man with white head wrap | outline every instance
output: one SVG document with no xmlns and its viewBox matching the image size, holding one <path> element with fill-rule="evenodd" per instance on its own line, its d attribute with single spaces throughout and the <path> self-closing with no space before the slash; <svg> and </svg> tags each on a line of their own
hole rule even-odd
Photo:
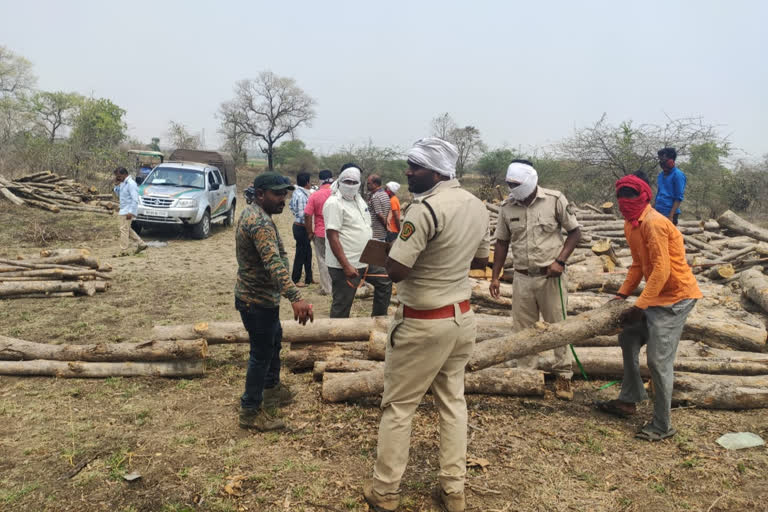
<svg viewBox="0 0 768 512">
<path fill-rule="evenodd" d="M 512 314 L 516 331 L 532 326 L 539 321 L 540 315 L 549 323 L 565 320 L 567 303 L 567 288 L 564 271 L 567 259 L 575 248 L 581 236 L 579 224 L 563 193 L 538 186 L 538 175 L 531 162 L 524 160 L 514 160 L 508 167 L 506 181 L 509 187 L 509 198 L 502 203 L 497 224 L 493 271 L 490 287 L 491 296 L 499 298 L 500 278 L 509 248 L 512 248 L 514 269 Z M 554 349 L 555 363 L 552 372 L 556 374 L 555 393 L 559 399 L 573 400 L 570 382 L 573 373 L 571 357 L 567 346 Z M 537 368 L 539 360 L 539 354 L 518 359 L 518 366 Z M 561 232 L 563 228 L 568 234 L 564 242 Z"/>
<path fill-rule="evenodd" d="M 368 266 L 360 262 L 360 257 L 368 241 L 372 239 L 371 217 L 368 206 L 359 193 L 361 184 L 361 170 L 352 163 L 343 165 L 338 179 L 331 185 L 331 194 L 322 207 L 327 241 L 325 257 L 331 279 L 332 297 L 330 318 L 349 318 L 357 289 L 363 279 L 374 285 L 374 297 L 372 311 L 372 316 L 380 316 L 387 315 L 391 297 L 392 283 L 382 267 Z"/>
<path fill-rule="evenodd" d="M 400 502 L 400 484 L 408 459 L 412 418 L 426 391 L 431 388 L 440 417 L 440 466 L 438 495 L 443 507 L 450 512 L 465 511 L 464 485 L 466 472 L 467 415 L 464 393 L 464 368 L 473 350 L 476 332 L 475 317 L 469 306 L 471 291 L 468 276 L 470 268 L 485 268 L 489 254 L 488 212 L 479 199 L 461 188 L 455 177 L 456 149 L 451 143 L 435 138 L 419 140 L 408 153 L 407 180 L 415 199 L 407 211 L 400 232 L 389 253 L 386 268 L 391 279 L 398 283 L 398 297 L 401 303 L 389 328 L 385 366 L 384 389 L 381 406 L 383 410 L 379 431 L 377 456 L 372 479 L 364 485 L 364 498 L 376 511 L 394 511 Z"/>
<path fill-rule="evenodd" d="M 387 221 L 387 242 L 394 242 L 400 230 L 401 205 L 399 199 L 396 194 L 400 188 L 400 184 L 391 180 L 385 186 L 386 193 L 388 194 L 390 201 L 390 212 Z"/>
</svg>

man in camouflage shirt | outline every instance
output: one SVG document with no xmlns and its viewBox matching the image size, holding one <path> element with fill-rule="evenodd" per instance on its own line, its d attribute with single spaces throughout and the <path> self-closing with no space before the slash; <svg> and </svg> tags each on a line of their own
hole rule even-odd
<svg viewBox="0 0 768 512">
<path fill-rule="evenodd" d="M 312 306 L 303 300 L 288 271 L 288 259 L 282 240 L 271 216 L 283 212 L 287 190 L 294 190 L 289 179 L 275 172 L 269 172 L 258 175 L 254 181 L 255 197 L 253 202 L 245 208 L 238 222 L 236 233 L 236 252 L 238 263 L 238 271 L 235 289 L 235 304 L 250 338 L 250 356 L 246 376 L 245 391 L 242 396 L 239 420 L 240 427 L 262 431 L 285 429 L 285 423 L 271 414 L 269 410 L 292 401 L 293 395 L 287 387 L 280 384 L 280 355 L 282 332 L 279 315 L 279 304 L 281 295 L 291 301 L 295 319 L 303 325 L 309 320 L 313 320 Z"/>
</svg>

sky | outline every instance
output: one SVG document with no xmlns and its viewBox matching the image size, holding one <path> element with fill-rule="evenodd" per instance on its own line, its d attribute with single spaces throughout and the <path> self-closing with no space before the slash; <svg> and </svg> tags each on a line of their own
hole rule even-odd
<svg viewBox="0 0 768 512">
<path fill-rule="evenodd" d="M 610 122 L 663 123 L 666 118 L 701 117 L 729 137 L 741 158 L 756 159 L 768 152 L 768 140 L 762 131 L 768 116 L 768 30 L 768 1 L 542 1 L 538 2 L 486 1 L 283 1 L 85 1 L 0 0 L 0 44 L 32 61 L 40 89 L 72 91 L 95 97 L 106 97 L 125 109 L 130 136 L 148 142 L 154 135 L 166 140 L 169 121 L 182 122 L 192 133 L 203 133 L 208 148 L 220 145 L 215 114 L 221 103 L 232 98 L 234 83 L 267 70 L 291 78 L 317 102 L 315 121 L 296 135 L 323 155 L 348 145 L 368 143 L 405 148 L 419 138 L 430 134 L 430 120 L 446 111 L 461 125 L 475 125 L 489 147 L 509 146 L 527 151 L 545 150 L 606 114 Z"/>
</svg>

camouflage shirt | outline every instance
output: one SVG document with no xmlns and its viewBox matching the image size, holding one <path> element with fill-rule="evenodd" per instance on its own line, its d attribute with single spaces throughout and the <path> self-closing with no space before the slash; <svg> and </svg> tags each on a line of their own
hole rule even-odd
<svg viewBox="0 0 768 512">
<path fill-rule="evenodd" d="M 269 308 L 278 307 L 281 294 L 292 302 L 301 300 L 300 291 L 291 280 L 288 270 L 289 263 L 283 243 L 276 226 L 269 215 L 259 206 L 254 203 L 245 208 L 239 219 L 236 230 L 236 253 L 238 264 L 238 271 L 235 292 L 236 298 L 246 303 Z"/>
</svg>

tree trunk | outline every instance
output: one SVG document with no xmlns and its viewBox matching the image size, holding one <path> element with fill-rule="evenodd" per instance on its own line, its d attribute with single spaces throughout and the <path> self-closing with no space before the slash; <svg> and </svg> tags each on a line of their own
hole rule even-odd
<svg viewBox="0 0 768 512">
<path fill-rule="evenodd" d="M 697 311 L 688 316 L 681 338 L 699 341 L 715 348 L 742 350 L 760 352 L 765 350 L 767 334 L 765 328 L 756 327 L 728 318 L 720 318 Z"/>
<path fill-rule="evenodd" d="M 567 275 L 568 289 L 569 292 L 573 292 L 589 290 L 596 290 L 604 293 L 615 294 L 622 286 L 626 278 L 626 274 L 604 274 L 585 272 L 573 272 Z M 638 287 L 633 293 L 633 295 L 639 295 L 644 288 L 644 283 L 640 283 Z"/>
<path fill-rule="evenodd" d="M 80 254 L 67 254 L 60 256 L 56 256 L 40 258 L 32 258 L 21 260 L 17 260 L 18 264 L 36 265 L 36 264 L 59 265 L 73 265 L 89 267 L 95 269 L 99 269 L 99 264 L 97 260 L 90 256 L 90 252 L 86 250 L 80 250 Z M 13 264 L 13 260 L 7 260 Z M 0 260 L 0 263 L 4 263 L 5 261 Z"/>
<path fill-rule="evenodd" d="M 367 342 L 346 342 L 340 343 L 326 342 L 313 345 L 303 349 L 286 351 L 281 357 L 286 367 L 295 372 L 312 369 L 316 361 L 325 361 L 333 359 L 365 359 L 367 352 Z"/>
<path fill-rule="evenodd" d="M 95 294 L 96 288 L 93 282 L 75 281 L 37 281 L 27 282 L 24 281 L 20 282 L 0 282 L 0 297 L 11 297 L 30 294 L 61 292 L 73 292 L 77 295 L 84 295 L 91 296 Z"/>
<path fill-rule="evenodd" d="M 205 371 L 205 360 L 185 360 L 165 362 L 94 362 L 34 360 L 30 361 L 0 361 L 0 375 L 33 376 L 53 376 L 59 378 L 96 378 L 145 376 L 164 377 L 190 377 L 203 376 Z"/>
<path fill-rule="evenodd" d="M 79 270 L 56 269 L 42 269 L 24 270 L 20 269 L 15 272 L 8 272 L 0 273 L 0 282 L 10 277 L 43 277 L 52 280 L 77 279 L 86 277 L 110 280 L 111 276 L 92 270 L 81 269 Z"/>
<path fill-rule="evenodd" d="M 763 408 L 768 406 L 768 375 L 752 376 L 711 375 L 681 372 L 676 374 L 672 399 L 675 404 L 686 404 L 709 409 L 744 409 Z"/>
<path fill-rule="evenodd" d="M 155 341 L 129 344 L 105 343 L 82 345 L 56 345 L 41 343 L 36 343 L 23 340 L 0 336 L 0 360 L 48 360 L 71 361 L 108 362 L 144 361 L 160 361 L 194 359 L 204 359 L 207 355 L 207 345 L 205 340 Z"/>
<path fill-rule="evenodd" d="M 726 210 L 717 220 L 720 226 L 724 227 L 740 234 L 746 235 L 761 241 L 768 242 L 768 230 L 756 226 L 740 217 L 730 210 Z"/>
<path fill-rule="evenodd" d="M 726 264 L 716 265 L 708 271 L 706 272 L 706 276 L 710 279 L 715 280 L 719 280 L 726 279 L 731 277 L 735 274 L 735 270 L 732 264 L 728 263 Z"/>
<path fill-rule="evenodd" d="M 24 200 L 18 197 L 5 187 L 0 185 L 0 192 L 4 197 L 17 206 L 21 206 L 25 204 Z"/>
<path fill-rule="evenodd" d="M 744 295 L 761 307 L 763 311 L 768 313 L 768 277 L 758 270 L 754 269 L 750 269 L 743 272 L 740 277 L 740 282 Z"/>
<path fill-rule="evenodd" d="M 322 382 L 323 376 L 326 372 L 331 373 L 350 373 L 375 370 L 383 368 L 383 363 L 379 361 L 373 361 L 357 359 L 334 359 L 326 361 L 316 361 L 313 368 L 313 380 Z"/>
</svg>

